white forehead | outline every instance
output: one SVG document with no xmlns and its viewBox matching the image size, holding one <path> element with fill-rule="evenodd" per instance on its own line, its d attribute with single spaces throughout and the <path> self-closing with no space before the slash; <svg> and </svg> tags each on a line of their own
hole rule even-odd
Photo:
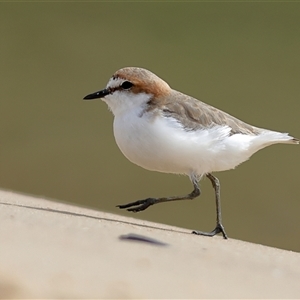
<svg viewBox="0 0 300 300">
<path fill-rule="evenodd" d="M 107 84 L 106 88 L 110 87 L 111 88 L 116 88 L 120 86 L 120 85 L 126 80 L 118 77 L 111 77 Z"/>
</svg>

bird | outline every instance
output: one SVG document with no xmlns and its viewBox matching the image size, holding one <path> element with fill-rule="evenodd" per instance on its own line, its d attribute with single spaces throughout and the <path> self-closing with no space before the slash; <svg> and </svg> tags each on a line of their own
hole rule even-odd
<svg viewBox="0 0 300 300">
<path fill-rule="evenodd" d="M 299 144 L 299 140 L 287 134 L 253 126 L 242 121 L 233 116 L 197 99 L 171 88 L 168 83 L 147 69 L 136 67 L 124 67 L 115 72 L 108 82 L 105 88 L 85 96 L 83 100 L 102 99 L 114 116 L 113 125 L 113 130 L 116 143 L 123 154 L 129 161 L 147 170 L 168 173 L 188 175 L 194 189 L 188 195 L 156 198 L 152 197 L 116 206 L 132 212 L 139 212 L 159 203 L 183 200 L 191 200 L 201 195 L 199 182 L 205 175 L 211 182 L 215 193 L 216 213 L 216 227 L 210 232 L 194 230 L 193 234 L 211 237 L 222 233 L 224 240 L 228 237 L 222 222 L 220 191 L 220 181 L 211 173 L 233 169 L 247 160 L 256 152 L 263 148 L 277 143 L 292 144 Z"/>
</svg>

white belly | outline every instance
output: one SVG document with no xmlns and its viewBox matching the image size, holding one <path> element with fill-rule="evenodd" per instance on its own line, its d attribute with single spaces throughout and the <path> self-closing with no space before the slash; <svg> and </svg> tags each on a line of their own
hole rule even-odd
<svg viewBox="0 0 300 300">
<path fill-rule="evenodd" d="M 114 118 L 114 133 L 117 144 L 124 155 L 132 162 L 146 169 L 168 173 L 172 173 L 185 174 L 189 175 L 193 173 L 199 175 L 210 172 L 232 169 L 249 158 L 252 154 L 258 150 L 258 147 L 253 147 L 256 136 L 249 136 L 240 134 L 229 136 L 230 128 L 227 126 L 217 126 L 208 129 L 193 131 L 186 131 L 175 119 L 159 117 L 154 118 L 149 115 L 145 114 L 141 117 L 133 114 L 125 114 Z"/>
</svg>

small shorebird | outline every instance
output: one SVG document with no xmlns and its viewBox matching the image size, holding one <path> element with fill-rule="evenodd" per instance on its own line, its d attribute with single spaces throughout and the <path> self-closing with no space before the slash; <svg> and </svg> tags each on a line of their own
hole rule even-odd
<svg viewBox="0 0 300 300">
<path fill-rule="evenodd" d="M 148 70 L 135 67 L 128 67 L 119 70 L 111 77 L 105 89 L 88 95 L 83 98 L 87 100 L 100 98 L 106 103 L 114 115 L 114 134 L 117 145 L 128 160 L 148 170 L 188 175 L 193 185 L 193 190 L 189 195 L 157 198 L 149 198 L 118 206 L 119 208 L 134 212 L 143 211 L 153 204 L 178 200 L 193 199 L 201 194 L 198 183 L 203 175 L 209 178 L 215 191 L 217 221 L 215 229 L 210 232 L 193 231 L 194 234 L 212 236 L 222 232 L 223 237 L 227 238 L 221 217 L 220 188 L 219 180 L 211 172 L 222 171 L 232 169 L 248 159 L 257 151 L 270 145 L 279 143 L 294 144 L 299 144 L 299 140 L 284 133 L 277 132 L 252 126 L 226 113 L 185 94 L 172 89 L 166 82 Z"/>
</svg>

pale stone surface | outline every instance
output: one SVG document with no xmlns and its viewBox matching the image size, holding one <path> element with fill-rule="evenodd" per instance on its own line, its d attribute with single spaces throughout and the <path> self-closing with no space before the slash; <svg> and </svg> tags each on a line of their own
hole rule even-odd
<svg viewBox="0 0 300 300">
<path fill-rule="evenodd" d="M 225 240 L 221 237 L 211 238 L 191 235 L 188 230 L 134 219 L 9 192 L 0 191 L 0 298 L 186 298 L 300 298 L 300 254 L 231 239 Z M 137 240 L 120 239 L 121 235 L 136 234 L 155 239 L 168 245 L 159 245 Z"/>
</svg>

